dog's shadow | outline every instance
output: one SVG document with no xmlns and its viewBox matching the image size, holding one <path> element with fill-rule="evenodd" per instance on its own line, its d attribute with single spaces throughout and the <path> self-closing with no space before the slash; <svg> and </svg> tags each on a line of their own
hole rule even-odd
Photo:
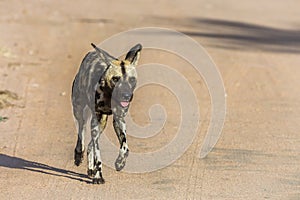
<svg viewBox="0 0 300 200">
<path fill-rule="evenodd" d="M 20 169 L 49 175 L 53 176 L 62 177 L 82 182 L 90 183 L 90 181 L 87 175 L 59 168 L 36 162 L 27 160 L 20 158 L 7 155 L 3 154 L 0 153 L 0 167 L 4 167 L 14 169 Z"/>
</svg>

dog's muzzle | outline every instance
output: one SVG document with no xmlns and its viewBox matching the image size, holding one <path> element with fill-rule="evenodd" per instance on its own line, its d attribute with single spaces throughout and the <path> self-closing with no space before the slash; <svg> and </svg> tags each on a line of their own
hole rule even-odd
<svg viewBox="0 0 300 200">
<path fill-rule="evenodd" d="M 134 87 L 131 86 L 128 82 L 124 81 L 119 81 L 115 86 L 112 93 L 112 97 L 117 104 L 122 108 L 128 108 L 129 105 L 133 98 L 133 95 Z"/>
<path fill-rule="evenodd" d="M 133 94 L 128 92 L 122 92 L 120 96 L 121 96 L 120 104 L 123 108 L 128 107 L 133 97 Z"/>
<path fill-rule="evenodd" d="M 127 92 L 122 92 L 121 95 L 121 99 L 120 103 L 123 108 L 127 107 L 128 105 L 129 107 L 129 104 L 132 98 L 132 94 L 131 94 Z"/>
</svg>

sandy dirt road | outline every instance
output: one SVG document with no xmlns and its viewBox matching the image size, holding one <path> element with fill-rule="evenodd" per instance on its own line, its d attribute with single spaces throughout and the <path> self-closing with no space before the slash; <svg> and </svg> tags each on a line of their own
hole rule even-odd
<svg viewBox="0 0 300 200">
<path fill-rule="evenodd" d="M 157 1 L 153 0 L 145 1 L 68 1 L 34 0 L 30 1 L 0 0 L 0 90 L 12 91 L 18 95 L 18 99 L 8 95 L 0 97 L 5 108 L 0 110 L 0 116 L 9 118 L 0 124 L 0 199 L 204 199 L 278 199 L 295 200 L 300 199 L 300 59 L 300 2 L 295 0 L 279 1 L 263 0 L 258 3 L 251 1 L 202 1 Z M 86 163 L 76 168 L 73 163 L 73 154 L 76 138 L 76 132 L 71 111 L 70 94 L 72 80 L 84 55 L 91 49 L 90 42 L 99 43 L 114 34 L 133 28 L 155 26 L 175 29 L 189 35 L 204 46 L 218 66 L 223 79 L 227 95 L 227 115 L 221 138 L 207 158 L 201 160 L 197 156 L 207 129 L 211 109 L 208 91 L 202 79 L 190 68 L 185 68 L 185 63 L 171 56 L 162 56 L 158 53 L 150 50 L 143 52 L 141 63 L 147 63 L 153 60 L 172 66 L 186 77 L 195 90 L 202 116 L 197 136 L 184 155 L 171 165 L 155 172 L 137 174 L 118 172 L 104 165 L 105 185 L 91 185 L 86 175 Z M 144 125 L 149 123 L 148 110 L 151 105 L 158 103 L 164 106 L 168 115 L 166 126 L 161 133 L 145 140 L 129 137 L 131 151 L 140 152 L 152 151 L 167 144 L 173 137 L 180 119 L 180 112 L 172 94 L 159 87 L 150 86 L 137 91 L 130 111 L 137 124 Z M 110 123 L 104 134 L 116 144 L 116 138 Z"/>
</svg>

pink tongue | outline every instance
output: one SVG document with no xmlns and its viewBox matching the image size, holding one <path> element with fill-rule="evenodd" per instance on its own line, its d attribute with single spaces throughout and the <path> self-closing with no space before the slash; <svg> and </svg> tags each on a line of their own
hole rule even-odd
<svg viewBox="0 0 300 200">
<path fill-rule="evenodd" d="M 127 107 L 129 104 L 129 102 L 128 102 L 122 101 L 124 102 L 120 102 L 121 106 L 123 107 Z"/>
</svg>

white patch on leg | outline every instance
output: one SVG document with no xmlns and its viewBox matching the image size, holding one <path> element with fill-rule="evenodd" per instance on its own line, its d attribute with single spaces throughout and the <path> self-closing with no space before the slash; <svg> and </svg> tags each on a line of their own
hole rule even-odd
<svg viewBox="0 0 300 200">
<path fill-rule="evenodd" d="M 94 170 L 94 155 L 93 146 L 93 142 L 91 141 L 88 148 L 88 169 L 93 170 Z"/>
<path fill-rule="evenodd" d="M 123 143 L 122 147 L 119 151 L 119 155 L 123 157 L 124 157 L 125 153 L 127 153 L 128 149 L 128 147 L 127 143 Z"/>
<path fill-rule="evenodd" d="M 91 131 L 94 132 L 92 131 L 97 131 L 95 132 L 99 133 L 99 126 L 98 125 L 94 127 L 93 127 Z"/>
<path fill-rule="evenodd" d="M 99 149 L 95 149 L 95 153 L 96 159 L 97 162 L 101 162 L 101 158 L 100 151 Z"/>
<path fill-rule="evenodd" d="M 85 142 L 84 143 L 85 140 L 86 126 L 84 123 L 83 128 L 81 134 L 81 138 L 82 152 L 86 151 L 85 150 L 85 144 L 84 146 Z"/>
<path fill-rule="evenodd" d="M 94 177 L 95 178 L 100 178 L 100 171 L 97 171 Z"/>
</svg>

